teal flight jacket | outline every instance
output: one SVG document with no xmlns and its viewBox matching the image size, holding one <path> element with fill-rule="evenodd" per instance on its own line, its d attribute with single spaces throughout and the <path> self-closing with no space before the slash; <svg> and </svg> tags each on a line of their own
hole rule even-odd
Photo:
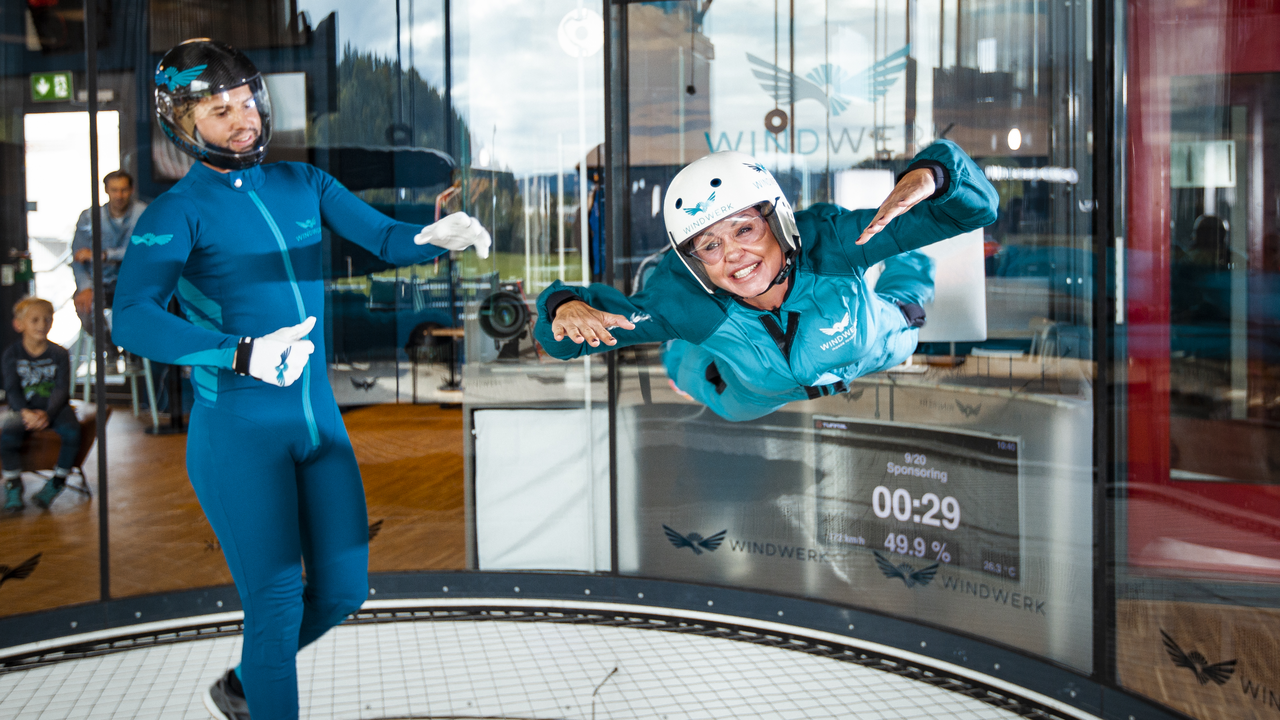
<svg viewBox="0 0 1280 720">
<path fill-rule="evenodd" d="M 640 291 L 629 297 L 607 285 L 572 286 L 556 281 L 539 296 L 535 338 L 554 358 L 569 359 L 640 343 L 685 341 L 712 355 L 721 373 L 730 372 L 738 382 L 730 384 L 741 399 L 761 407 L 774 407 L 809 396 L 805 389 L 843 382 L 899 364 L 909 357 L 917 345 L 918 329 L 910 325 L 896 302 L 924 304 L 932 299 L 932 264 L 926 256 L 909 251 L 989 225 L 997 216 L 998 194 L 980 169 L 956 144 L 941 139 L 919 153 L 915 160 L 941 164 L 946 179 L 940 195 L 920 203 L 861 246 L 854 243 L 876 214 L 876 209 L 850 210 L 822 202 L 795 214 L 802 243 L 786 299 L 774 313 L 749 307 L 718 288 L 714 295 L 704 291 L 674 253 L 666 253 Z M 618 342 L 615 346 L 578 344 L 569 339 L 555 341 L 546 302 L 557 291 L 568 291 L 597 309 L 628 317 L 636 329 L 611 329 Z M 891 259 L 875 290 L 868 286 L 864 275 L 873 265 Z M 792 337 L 785 345 L 775 339 L 779 330 Z"/>
</svg>

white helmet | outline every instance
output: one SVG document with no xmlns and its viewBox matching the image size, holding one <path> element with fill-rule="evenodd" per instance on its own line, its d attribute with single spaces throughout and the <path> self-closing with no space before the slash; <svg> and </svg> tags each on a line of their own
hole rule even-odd
<svg viewBox="0 0 1280 720">
<path fill-rule="evenodd" d="M 740 152 L 724 151 L 706 156 L 686 166 L 671 181 L 664 200 L 664 221 L 670 243 L 684 264 L 709 294 L 716 291 L 701 262 L 691 255 L 684 243 L 716 222 L 748 208 L 758 207 L 783 251 L 784 264 L 771 285 L 778 283 L 790 273 L 793 260 L 801 242 L 792 209 L 772 174 L 752 156 Z"/>
</svg>

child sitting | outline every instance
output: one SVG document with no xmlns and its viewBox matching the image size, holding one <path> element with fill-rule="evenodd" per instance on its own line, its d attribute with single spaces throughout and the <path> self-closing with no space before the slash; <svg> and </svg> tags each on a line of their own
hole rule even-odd
<svg viewBox="0 0 1280 720">
<path fill-rule="evenodd" d="M 63 490 L 78 450 L 80 429 L 74 409 L 70 406 L 70 358 L 67 350 L 47 339 L 55 310 L 49 301 L 32 297 L 21 299 L 14 307 L 14 328 L 22 334 L 22 340 L 6 349 L 0 361 L 9 410 L 5 414 L 0 435 L 0 461 L 6 488 L 5 510 L 15 511 L 23 509 L 22 461 L 20 452 L 27 433 L 51 427 L 61 436 L 61 447 L 54 476 L 31 499 L 42 508 L 47 508 Z"/>
</svg>

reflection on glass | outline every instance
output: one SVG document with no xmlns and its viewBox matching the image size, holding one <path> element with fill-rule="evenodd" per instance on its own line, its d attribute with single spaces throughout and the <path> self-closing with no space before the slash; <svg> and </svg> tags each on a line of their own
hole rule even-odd
<svg viewBox="0 0 1280 720">
<path fill-rule="evenodd" d="M 467 94 L 457 87 L 468 66 L 468 10 L 454 6 L 450 28 L 446 5 L 408 0 L 355 3 L 339 1 L 263 5 L 228 13 L 195 1 L 156 5 L 148 13 L 149 41 L 160 50 L 188 36 L 209 34 L 249 51 L 262 70 L 272 94 L 275 133 L 268 159 L 310 162 L 333 175 L 378 210 L 401 221 L 425 225 L 460 209 L 480 217 L 500 244 L 493 261 L 482 265 L 445 258 L 422 265 L 393 269 L 348 240 L 317 226 L 325 247 L 327 366 L 364 478 L 368 500 L 373 572 L 463 567 L 465 560 L 461 399 L 463 371 L 470 358 L 494 360 L 517 349 L 487 348 L 463 325 L 483 300 L 504 288 L 519 298 L 523 281 L 548 265 L 545 259 L 527 263 L 517 233 L 530 226 L 543 237 L 556 236 L 555 208 L 544 196 L 541 216 L 522 218 L 520 189 L 555 188 L 554 173 L 538 182 L 519 181 L 494 152 L 493 132 L 475 131 Z M 147 436 L 128 413 L 118 413 L 111 426 L 113 498 L 112 588 L 116 596 L 168 591 L 230 582 L 218 543 L 197 508 L 185 475 L 181 438 Z M 121 155 L 140 166 L 145 193 L 154 198 L 189 169 L 190 159 L 176 152 L 151 121 L 150 99 L 145 97 L 122 118 L 122 127 L 151 124 L 138 148 L 124 147 Z M 572 152 L 566 150 L 559 215 L 572 220 L 575 171 Z M 545 18 L 552 37 L 567 7 Z M 161 392 L 161 411 L 176 405 L 176 394 Z M 189 407 L 192 387 L 184 383 L 181 397 Z M 153 558 L 155 547 L 167 547 L 163 562 Z M 526 337 L 521 351 L 536 359 Z M 135 69 L 149 79 L 153 68 Z M 568 252 L 576 247 L 570 227 Z"/>
<path fill-rule="evenodd" d="M 603 72 L 604 27 L 600 3 L 569 0 L 547 3 L 470 2 L 458 10 L 467 32 L 458 36 L 466 50 L 455 57 L 456 100 L 471 129 L 467 146 L 460 149 L 463 166 L 459 196 L 494 231 L 495 251 L 486 262 L 467 260 L 461 272 L 498 283 L 479 290 L 465 308 L 464 418 L 477 453 L 472 471 L 476 552 L 472 558 L 479 569 L 550 569 L 609 570 L 609 453 L 605 364 L 586 362 L 567 365 L 549 358 L 533 340 L 537 295 L 554 281 L 577 283 L 602 277 L 605 270 Z"/>
<path fill-rule="evenodd" d="M 698 579 L 816 597 L 920 619 L 1033 651 L 1085 671 L 1093 664 L 1087 591 L 1092 579 L 1092 253 L 1090 192 L 1088 8 L 1002 2 L 901 4 L 796 2 L 794 13 L 766 2 L 698 11 L 681 2 L 630 5 L 631 239 L 615 270 L 640 289 L 666 244 L 661 212 L 667 186 L 682 165 L 716 150 L 747 152 L 774 174 L 797 211 L 828 201 L 850 208 L 877 207 L 915 155 L 942 137 L 957 142 L 999 191 L 999 218 L 985 229 L 936 245 L 938 300 L 925 308 L 929 319 L 910 363 L 849 382 L 847 392 L 802 402 L 751 423 L 730 425 L 672 391 L 652 350 L 624 352 L 619 429 L 620 570 L 644 576 Z M 716 550 L 694 556 L 672 534 L 722 539 Z"/>
<path fill-rule="evenodd" d="M 1118 550 L 1123 569 L 1117 604 L 1118 663 L 1121 683 L 1195 717 L 1244 717 L 1272 711 L 1276 684 L 1271 670 L 1277 612 L 1275 586 L 1280 577 L 1280 525 L 1276 524 L 1280 390 L 1277 386 L 1277 250 L 1280 246 L 1280 209 L 1275 203 L 1280 164 L 1276 146 L 1280 68 L 1268 44 L 1252 35 L 1278 19 L 1274 7 L 1229 8 L 1227 3 L 1205 2 L 1172 24 L 1164 22 L 1165 3 L 1131 2 L 1128 9 L 1135 39 L 1131 49 L 1135 70 L 1129 93 L 1131 146 L 1128 287 L 1128 483 L 1120 517 L 1127 541 Z M 1187 38 L 1196 37 L 1203 51 L 1191 59 L 1176 51 Z"/>
<path fill-rule="evenodd" d="M 88 222 L 88 205 L 110 205 L 101 177 L 120 167 L 121 116 L 106 108 L 98 115 L 99 177 L 93 182 L 90 170 L 88 114 L 75 104 L 77 72 L 83 68 L 84 22 L 59 23 L 59 8 L 47 7 L 32 12 L 27 52 L 76 52 L 64 63 L 34 75 L 23 68 L 21 42 L 1 60 L 4 118 L 0 125 L 0 165 L 11 202 L 0 216 L 6 244 L 0 298 L 14 322 L 5 321 L 0 348 L 5 354 L 3 425 L 4 506 L 0 513 L 0 616 L 17 615 L 100 599 L 93 406 L 72 398 L 76 393 L 75 375 L 81 364 L 74 356 L 80 331 L 74 300 L 78 279 L 71 268 L 71 248 L 81 220 Z M 27 296 L 41 298 L 45 303 L 14 305 Z M 82 193 L 67 192 L 71 176 Z"/>
</svg>

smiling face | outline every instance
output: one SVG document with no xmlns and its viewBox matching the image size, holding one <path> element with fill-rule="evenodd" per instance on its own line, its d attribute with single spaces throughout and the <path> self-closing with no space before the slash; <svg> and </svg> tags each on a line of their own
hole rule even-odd
<svg viewBox="0 0 1280 720">
<path fill-rule="evenodd" d="M 33 304 L 13 319 L 14 328 L 23 335 L 24 340 L 28 346 L 37 345 L 46 341 L 52 325 L 53 317 L 52 309 L 41 304 Z"/>
<path fill-rule="evenodd" d="M 262 129 L 262 121 L 252 92 L 248 85 L 241 86 L 201 99 L 194 109 L 193 114 L 196 129 L 207 143 L 238 153 L 250 151 L 257 145 Z"/>
<path fill-rule="evenodd" d="M 749 208 L 715 223 L 685 244 L 694 258 L 703 265 L 709 280 L 718 287 L 745 300 L 750 304 L 770 309 L 780 303 L 773 301 L 774 291 L 780 290 L 785 294 L 785 283 L 771 289 L 770 285 L 783 266 L 784 255 L 767 222 L 756 208 Z"/>
</svg>

